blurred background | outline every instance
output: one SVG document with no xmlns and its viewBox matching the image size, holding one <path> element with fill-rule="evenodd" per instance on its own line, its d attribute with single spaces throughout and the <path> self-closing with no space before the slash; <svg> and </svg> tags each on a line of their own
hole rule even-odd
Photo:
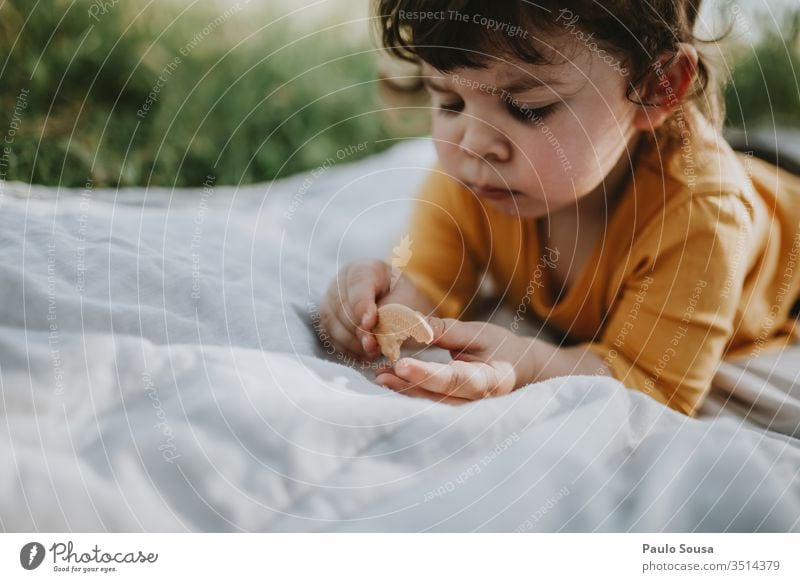
<svg viewBox="0 0 800 582">
<path fill-rule="evenodd" d="M 0 42 L 3 57 L 0 69 L 0 178 L 51 185 L 82 186 L 91 178 L 95 186 L 139 185 L 198 186 L 211 174 L 219 185 L 260 182 L 318 166 L 340 149 L 369 140 L 371 147 L 352 152 L 348 161 L 389 146 L 393 139 L 426 134 L 425 101 L 407 101 L 412 107 L 383 113 L 394 105 L 378 84 L 378 59 L 371 29 L 369 0 L 0 0 Z M 800 135 L 800 4 L 799 0 L 706 0 L 703 17 L 710 34 L 733 27 L 722 48 L 730 80 L 725 94 L 730 128 L 775 128 L 789 136 Z"/>
</svg>

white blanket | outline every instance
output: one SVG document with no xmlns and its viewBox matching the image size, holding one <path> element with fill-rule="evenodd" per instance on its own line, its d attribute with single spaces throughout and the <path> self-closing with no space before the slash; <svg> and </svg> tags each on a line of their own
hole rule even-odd
<svg viewBox="0 0 800 582">
<path fill-rule="evenodd" d="M 313 327 L 320 297 L 340 264 L 361 256 L 386 256 L 405 233 L 413 195 L 434 157 L 429 142 L 411 141 L 355 164 L 340 163 L 279 182 L 237 188 L 72 190 L 0 182 L 0 386 L 3 413 L 0 420 L 0 528 L 6 531 L 474 531 L 800 531 L 800 448 L 795 403 L 791 358 L 778 361 L 784 380 L 755 416 L 747 407 L 710 407 L 701 420 L 688 419 L 607 377 L 564 377 L 523 388 L 508 396 L 456 407 L 405 397 L 370 383 L 371 373 L 345 366 L 318 344 Z M 778 401 L 784 409 L 780 426 L 770 425 L 769 407 Z M 728 370 L 728 391 L 736 393 L 736 366 Z"/>
</svg>

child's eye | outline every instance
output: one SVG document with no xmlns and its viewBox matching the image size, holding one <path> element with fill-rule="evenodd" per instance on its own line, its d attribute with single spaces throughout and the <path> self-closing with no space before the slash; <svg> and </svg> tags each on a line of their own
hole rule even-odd
<svg viewBox="0 0 800 582">
<path fill-rule="evenodd" d="M 517 120 L 523 122 L 533 122 L 542 121 L 554 112 L 558 104 L 557 102 L 543 107 L 534 108 L 523 104 L 516 104 L 509 101 L 507 105 L 509 113 Z"/>
<path fill-rule="evenodd" d="M 444 114 L 455 114 L 463 110 L 464 106 L 464 102 L 462 100 L 445 103 L 440 104 L 439 107 L 440 112 Z"/>
</svg>

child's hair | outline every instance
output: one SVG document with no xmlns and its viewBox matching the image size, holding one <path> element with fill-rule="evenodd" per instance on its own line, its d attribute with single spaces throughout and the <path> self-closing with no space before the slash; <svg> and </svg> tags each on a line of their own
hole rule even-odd
<svg viewBox="0 0 800 582">
<path fill-rule="evenodd" d="M 723 115 L 722 83 L 708 57 L 696 46 L 700 43 L 715 43 L 719 40 L 700 41 L 693 32 L 702 0 L 555 0 L 478 2 L 467 0 L 377 0 L 377 20 L 383 44 L 391 53 L 407 61 L 426 62 L 438 70 L 448 72 L 460 68 L 482 68 L 499 58 L 511 56 L 532 64 L 552 63 L 551 53 L 541 51 L 542 41 L 536 39 L 537 33 L 569 32 L 586 46 L 603 49 L 619 58 L 617 69 L 629 78 L 628 98 L 634 100 L 634 89 L 645 96 L 657 78 L 656 59 L 663 53 L 674 52 L 678 43 L 690 43 L 698 49 L 699 60 L 695 85 L 685 100 L 695 102 L 716 127 L 721 127 Z"/>
</svg>

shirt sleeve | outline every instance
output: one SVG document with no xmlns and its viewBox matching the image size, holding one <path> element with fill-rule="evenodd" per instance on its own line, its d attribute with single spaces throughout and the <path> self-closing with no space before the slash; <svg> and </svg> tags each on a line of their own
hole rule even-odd
<svg viewBox="0 0 800 582">
<path fill-rule="evenodd" d="M 425 181 L 416 201 L 409 229 L 409 244 L 408 261 L 401 269 L 411 282 L 436 305 L 436 314 L 441 317 L 458 318 L 469 316 L 485 269 L 485 257 L 479 241 L 482 230 L 480 209 L 470 192 L 462 188 L 439 169 L 434 168 Z"/>
<path fill-rule="evenodd" d="M 733 331 L 733 326 L 743 287 L 745 246 L 752 231 L 752 223 L 744 201 L 735 195 L 717 195 L 699 196 L 665 212 L 663 221 L 648 226 L 634 242 L 630 268 L 599 340 L 582 344 L 603 359 L 611 374 L 628 387 L 647 394 L 671 408 L 690 416 L 695 416 L 710 388 L 711 381 Z"/>
</svg>

